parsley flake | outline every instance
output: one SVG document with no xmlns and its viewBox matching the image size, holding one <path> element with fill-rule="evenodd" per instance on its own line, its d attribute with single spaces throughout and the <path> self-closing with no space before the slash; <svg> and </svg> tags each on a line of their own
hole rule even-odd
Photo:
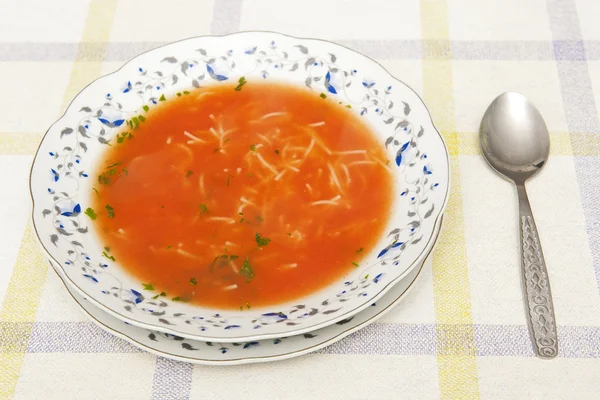
<svg viewBox="0 0 600 400">
<path fill-rule="evenodd" d="M 130 132 L 124 132 L 120 134 L 117 134 L 117 143 L 121 144 L 124 143 L 125 138 L 126 139 L 130 140 L 134 137 L 133 136 Z M 139 126 L 139 122 L 138 120 L 138 124 Z M 134 118 L 136 118 L 135 116 Z M 137 119 L 136 120 L 137 122 Z M 137 125 L 136 126 L 137 128 Z"/>
<path fill-rule="evenodd" d="M 142 283 L 142 286 L 145 288 L 142 290 L 147 290 L 151 291 L 155 289 L 154 288 L 152 284 L 151 283 L 145 284 L 147 283 Z"/>
<path fill-rule="evenodd" d="M 192 277 L 189 282 L 191 284 L 189 285 L 196 286 L 197 284 L 197 280 L 193 277 Z"/>
<path fill-rule="evenodd" d="M 108 218 L 114 218 L 115 216 L 114 208 L 108 204 L 107 203 L 105 207 L 108 214 Z"/>
<path fill-rule="evenodd" d="M 271 239 L 270 239 L 266 237 L 261 237 L 259 233 L 256 233 L 255 236 L 255 240 L 258 246 L 259 247 L 263 247 L 267 245 L 271 242 Z"/>
<path fill-rule="evenodd" d="M 102 256 L 103 256 L 108 259 L 114 262 L 116 261 L 115 257 L 111 255 L 108 254 L 108 252 L 109 250 L 102 252 Z"/>
<path fill-rule="evenodd" d="M 242 76 L 238 81 L 238 85 L 236 86 L 234 90 L 237 91 L 241 91 L 242 88 L 247 82 L 245 78 L 245 77 Z"/>
<path fill-rule="evenodd" d="M 98 180 L 99 184 L 103 184 L 106 185 L 110 184 L 110 180 L 109 176 L 105 173 L 103 173 L 98 176 Z"/>
<path fill-rule="evenodd" d="M 89 207 L 85 210 L 84 214 L 88 216 L 91 220 L 96 220 L 97 215 L 93 209 Z"/>
<path fill-rule="evenodd" d="M 254 272 L 252 269 L 251 265 L 250 265 L 248 257 L 247 256 L 239 272 L 239 273 L 246 278 L 246 282 L 249 283 L 255 276 Z"/>
</svg>

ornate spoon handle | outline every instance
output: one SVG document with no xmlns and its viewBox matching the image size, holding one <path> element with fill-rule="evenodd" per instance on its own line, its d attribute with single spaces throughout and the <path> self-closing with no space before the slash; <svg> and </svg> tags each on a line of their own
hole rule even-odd
<svg viewBox="0 0 600 400">
<path fill-rule="evenodd" d="M 558 346 L 555 316 L 548 275 L 537 230 L 524 184 L 517 184 L 519 202 L 522 254 L 522 267 L 525 297 L 527 302 L 526 308 L 528 319 L 529 328 L 535 351 L 538 357 L 548 359 L 556 357 L 558 353 Z"/>
</svg>

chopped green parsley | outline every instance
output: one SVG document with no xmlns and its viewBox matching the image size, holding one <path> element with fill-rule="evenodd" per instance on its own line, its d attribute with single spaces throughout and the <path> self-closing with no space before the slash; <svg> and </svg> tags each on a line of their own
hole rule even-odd
<svg viewBox="0 0 600 400">
<path fill-rule="evenodd" d="M 108 204 L 107 203 L 105 207 L 109 218 L 114 218 L 115 216 L 115 212 L 113 207 Z"/>
<path fill-rule="evenodd" d="M 236 86 L 234 90 L 237 91 L 241 91 L 242 88 L 247 82 L 245 78 L 245 77 L 242 76 L 238 81 L 238 85 Z"/>
<path fill-rule="evenodd" d="M 242 276 L 246 278 L 246 282 L 249 283 L 255 276 L 254 272 L 249 262 L 249 260 L 247 256 L 239 272 Z"/>
<path fill-rule="evenodd" d="M 270 239 L 266 237 L 261 237 L 259 233 L 256 233 L 255 236 L 255 240 L 258 246 L 259 247 L 263 247 L 267 245 L 271 242 L 271 239 Z"/>
<path fill-rule="evenodd" d="M 90 219 L 95 220 L 96 220 L 97 215 L 93 209 L 89 207 L 85 210 L 84 214 L 85 213 Z"/>
</svg>

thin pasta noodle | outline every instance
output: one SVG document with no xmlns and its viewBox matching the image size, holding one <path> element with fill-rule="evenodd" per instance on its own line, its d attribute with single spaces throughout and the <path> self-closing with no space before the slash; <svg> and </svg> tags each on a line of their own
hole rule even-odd
<svg viewBox="0 0 600 400">
<path fill-rule="evenodd" d="M 205 221 L 220 221 L 225 222 L 230 224 L 234 224 L 236 222 L 235 219 L 227 217 L 226 217 L 214 216 L 216 217 L 211 217 L 205 218 Z"/>
<path fill-rule="evenodd" d="M 197 142 L 201 142 L 204 143 L 204 141 L 194 135 L 193 135 L 187 131 L 185 131 L 182 133 L 193 141 Z"/>
<path fill-rule="evenodd" d="M 278 173 L 278 172 L 272 165 L 265 161 L 261 154 L 257 152 L 255 153 L 257 158 L 258 158 L 261 163 L 268 169 L 274 173 L 276 176 Z"/>
<path fill-rule="evenodd" d="M 344 191 L 339 180 L 335 171 L 333 167 L 329 162 L 327 165 L 327 166 L 330 172 L 330 176 L 333 183 L 342 193 Z"/>
</svg>

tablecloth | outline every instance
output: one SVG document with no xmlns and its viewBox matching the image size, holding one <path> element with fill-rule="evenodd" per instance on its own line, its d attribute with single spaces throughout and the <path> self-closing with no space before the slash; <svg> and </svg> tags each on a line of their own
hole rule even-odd
<svg viewBox="0 0 600 400">
<path fill-rule="evenodd" d="M 31 399 L 432 399 L 600 399 L 600 141 L 600 2 L 596 0 L 343 0 L 278 1 L 274 0 L 0 0 L 0 398 Z M 440 241 L 417 284 L 405 301 L 374 325 L 316 353 L 282 362 L 228 367 L 207 367 L 178 362 L 148 354 L 102 331 L 83 316 L 46 263 L 32 232 L 27 177 L 34 153 L 44 131 L 59 117 L 75 94 L 94 78 L 112 71 L 138 53 L 178 39 L 207 34 L 224 34 L 241 30 L 271 30 L 303 37 L 316 37 L 335 41 L 372 57 L 422 95 L 450 149 L 452 174 L 451 196 Z M 548 362 L 535 358 L 528 338 L 521 286 L 516 192 L 510 184 L 492 173 L 479 154 L 476 134 L 482 114 L 494 96 L 511 89 L 529 97 L 542 112 L 551 133 L 551 157 L 545 169 L 527 185 L 546 257 L 555 302 L 560 348 L 559 358 Z"/>
</svg>

